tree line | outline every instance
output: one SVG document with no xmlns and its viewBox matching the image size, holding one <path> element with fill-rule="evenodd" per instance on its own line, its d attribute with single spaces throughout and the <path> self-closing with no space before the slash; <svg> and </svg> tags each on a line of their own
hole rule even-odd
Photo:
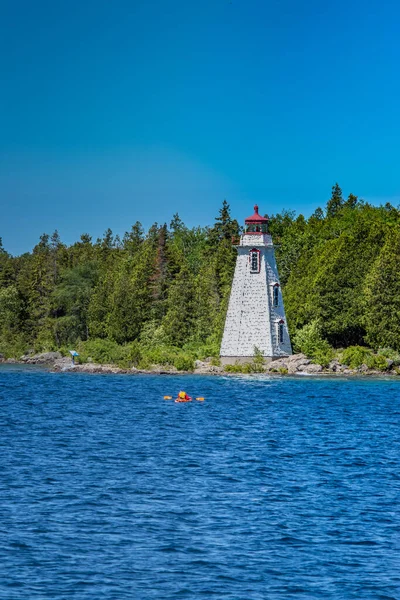
<svg viewBox="0 0 400 600">
<path fill-rule="evenodd" d="M 18 356 L 29 349 L 40 350 L 75 347 L 97 356 L 103 351 L 108 359 L 118 358 L 131 363 L 172 361 L 184 366 L 195 357 L 218 356 L 236 258 L 231 239 L 242 231 L 237 221 L 232 218 L 228 203 L 224 201 L 213 226 L 188 228 L 176 214 L 169 225 L 154 223 L 146 233 L 137 221 L 121 239 L 108 228 L 103 237 L 93 241 L 87 233 L 71 246 L 65 245 L 56 231 L 50 236 L 44 233 L 31 252 L 15 257 L 4 249 L 0 238 L 0 351 L 7 356 Z M 309 219 L 288 210 L 271 216 L 269 228 L 274 240 L 291 338 L 301 340 L 306 328 L 312 326 L 324 342 L 335 348 L 362 345 L 400 349 L 400 211 L 389 204 L 377 208 L 351 194 L 345 199 L 337 183 L 324 209 L 318 208 Z"/>
</svg>

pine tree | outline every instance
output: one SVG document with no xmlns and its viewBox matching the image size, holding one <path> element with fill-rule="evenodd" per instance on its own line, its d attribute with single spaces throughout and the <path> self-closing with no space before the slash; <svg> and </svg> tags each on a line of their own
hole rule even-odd
<svg viewBox="0 0 400 600">
<path fill-rule="evenodd" d="M 343 201 L 342 190 L 337 182 L 332 188 L 332 194 L 330 199 L 327 204 L 326 212 L 328 217 L 335 217 L 343 206 Z"/>
<path fill-rule="evenodd" d="M 149 279 L 149 283 L 152 307 L 152 315 L 156 322 L 160 323 L 165 313 L 165 303 L 167 295 L 168 267 L 167 249 L 168 234 L 167 225 L 165 224 L 159 228 L 154 264 L 154 270 Z"/>
<path fill-rule="evenodd" d="M 190 271 L 184 265 L 179 274 L 171 285 L 167 302 L 167 311 L 162 323 L 163 329 L 167 338 L 171 344 L 181 347 L 190 340 L 193 333 L 194 315 L 194 291 L 193 280 Z"/>
<path fill-rule="evenodd" d="M 122 248 L 127 251 L 129 255 L 133 256 L 139 249 L 144 239 L 144 231 L 142 226 L 140 222 L 136 221 L 134 225 L 132 225 L 130 232 L 125 232 L 122 242 Z"/>
<path fill-rule="evenodd" d="M 400 256 L 400 230 L 396 228 L 389 231 L 384 245 L 371 271 L 366 279 L 364 292 L 365 296 L 365 313 L 366 341 L 374 347 L 390 347 L 400 352 L 400 276 L 399 272 Z"/>
<path fill-rule="evenodd" d="M 210 231 L 209 237 L 211 244 L 216 245 L 224 239 L 231 242 L 233 237 L 239 235 L 239 226 L 237 221 L 231 218 L 230 209 L 231 208 L 225 198 L 219 211 L 219 215 L 216 217 L 214 227 Z"/>
<path fill-rule="evenodd" d="M 344 203 L 343 206 L 347 208 L 354 209 L 358 204 L 358 197 L 350 193 L 347 199 Z"/>
</svg>

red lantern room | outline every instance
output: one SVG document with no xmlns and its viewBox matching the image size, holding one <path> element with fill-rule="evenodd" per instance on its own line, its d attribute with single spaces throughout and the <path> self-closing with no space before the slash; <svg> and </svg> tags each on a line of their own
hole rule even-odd
<svg viewBox="0 0 400 600">
<path fill-rule="evenodd" d="M 259 215 L 259 209 L 258 205 L 254 205 L 254 211 L 255 211 L 253 215 L 245 219 L 245 232 L 250 234 L 255 233 L 267 233 L 268 229 L 268 225 L 269 219 Z"/>
</svg>

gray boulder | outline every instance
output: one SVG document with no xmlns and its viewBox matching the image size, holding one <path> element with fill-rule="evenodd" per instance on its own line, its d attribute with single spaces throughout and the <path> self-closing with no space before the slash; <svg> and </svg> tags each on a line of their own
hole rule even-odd
<svg viewBox="0 0 400 600">
<path fill-rule="evenodd" d="M 33 355 L 25 355 L 20 358 L 21 361 L 30 364 L 52 364 L 58 359 L 62 358 L 61 352 L 49 352 L 41 353 Z"/>
<path fill-rule="evenodd" d="M 317 364 L 313 364 L 309 363 L 311 364 L 305 365 L 301 368 L 301 372 L 309 374 L 314 374 L 319 373 L 323 371 L 323 367 L 321 365 Z"/>
<path fill-rule="evenodd" d="M 304 367 L 310 364 L 312 361 L 303 354 L 296 354 L 290 356 L 277 359 L 272 361 L 265 366 L 265 372 L 271 372 L 278 371 L 281 369 L 286 369 L 289 374 L 294 374 L 300 371 L 304 370 Z"/>
<path fill-rule="evenodd" d="M 71 358 L 67 357 L 63 357 L 56 359 L 53 364 L 53 366 L 54 370 L 59 371 L 64 371 L 68 370 L 73 369 L 77 366 L 72 363 L 72 362 Z"/>
</svg>

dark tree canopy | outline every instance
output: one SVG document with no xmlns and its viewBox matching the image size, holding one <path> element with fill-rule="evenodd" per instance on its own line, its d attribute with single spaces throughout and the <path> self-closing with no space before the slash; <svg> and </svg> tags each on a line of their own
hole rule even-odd
<svg viewBox="0 0 400 600">
<path fill-rule="evenodd" d="M 184 348 L 202 348 L 205 355 L 217 355 L 222 334 L 237 254 L 231 239 L 241 231 L 238 222 L 232 218 L 228 202 L 224 200 L 213 226 L 188 228 L 176 213 L 169 226 L 153 224 L 146 233 L 137 221 L 120 241 L 109 228 L 95 244 L 87 233 L 71 246 L 64 245 L 57 231 L 51 235 L 43 234 L 32 252 L 16 257 L 9 255 L 0 241 L 0 352 L 10 356 L 18 356 L 28 349 L 54 349 L 87 342 L 126 345 L 136 357 L 141 347 L 157 353 L 152 360 L 162 360 L 162 349 L 168 347 L 169 354 Z M 291 334 L 318 320 L 318 334 L 335 347 L 344 347 L 354 344 L 369 344 L 375 348 L 387 346 L 400 350 L 400 237 L 400 213 L 392 204 L 374 208 L 351 193 L 345 201 L 339 185 L 335 183 L 325 214 L 319 207 L 309 219 L 288 210 L 271 216 L 269 227 L 276 244 L 276 251 L 289 327 Z"/>
</svg>

